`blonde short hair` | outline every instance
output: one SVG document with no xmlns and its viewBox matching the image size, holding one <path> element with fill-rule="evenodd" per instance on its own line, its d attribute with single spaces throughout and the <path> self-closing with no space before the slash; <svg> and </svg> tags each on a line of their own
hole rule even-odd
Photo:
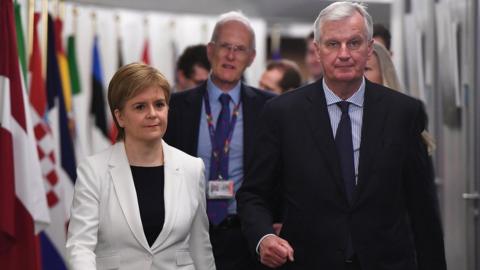
<svg viewBox="0 0 480 270">
<path fill-rule="evenodd" d="M 145 89 L 151 87 L 158 87 L 163 90 L 167 104 L 169 103 L 171 89 L 170 85 L 164 75 L 155 68 L 142 63 L 132 63 L 122 67 L 115 73 L 110 82 L 108 88 L 108 102 L 113 119 L 118 130 L 116 141 L 122 141 L 125 137 L 125 133 L 123 128 L 119 126 L 119 124 L 115 116 L 115 109 L 121 111 L 124 107 L 127 101 L 135 96 Z"/>
</svg>

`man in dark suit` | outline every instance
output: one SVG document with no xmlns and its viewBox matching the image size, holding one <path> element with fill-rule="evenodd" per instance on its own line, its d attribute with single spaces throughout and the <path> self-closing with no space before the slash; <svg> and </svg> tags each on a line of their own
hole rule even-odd
<svg viewBox="0 0 480 270">
<path fill-rule="evenodd" d="M 336 2 L 321 11 L 315 23 L 316 48 L 324 70 L 323 79 L 273 99 L 266 104 L 260 118 L 258 136 L 255 142 L 255 160 L 237 196 L 239 215 L 252 252 L 257 252 L 263 265 L 285 269 L 430 270 L 446 269 L 443 238 L 434 183 L 428 160 L 427 150 L 420 133 L 425 129 L 426 116 L 421 102 L 397 92 L 370 82 L 364 78 L 364 70 L 367 59 L 372 52 L 372 19 L 361 4 L 349 2 Z M 286 210 L 280 235 L 276 236 L 271 229 L 272 217 L 267 201 L 272 189 L 281 181 Z"/>
<path fill-rule="evenodd" d="M 195 156 L 202 157 L 206 167 L 208 201 L 207 210 L 210 221 L 210 237 L 216 262 L 217 270 L 236 270 L 253 269 L 261 265 L 249 251 L 246 240 L 241 232 L 239 219 L 237 215 L 234 195 L 243 181 L 244 172 L 248 171 L 250 162 L 253 158 L 253 143 L 254 133 L 257 127 L 257 119 L 262 107 L 272 94 L 248 86 L 241 82 L 242 73 L 253 62 L 255 55 L 255 41 L 254 32 L 247 18 L 239 12 L 230 12 L 221 16 L 214 29 L 211 40 L 207 46 L 207 53 L 212 69 L 208 80 L 197 88 L 173 95 L 170 101 L 169 121 L 165 139 L 169 144 Z M 219 190 L 227 192 L 218 195 Z"/>
</svg>

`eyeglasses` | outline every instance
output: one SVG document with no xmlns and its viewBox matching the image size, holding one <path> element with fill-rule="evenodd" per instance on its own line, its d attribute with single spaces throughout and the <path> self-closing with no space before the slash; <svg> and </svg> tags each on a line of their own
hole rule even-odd
<svg viewBox="0 0 480 270">
<path fill-rule="evenodd" d="M 235 54 L 243 56 L 247 55 L 250 51 L 250 49 L 242 45 L 235 45 L 228 43 L 220 43 L 218 44 L 214 42 L 211 42 L 219 48 L 222 53 L 230 53 L 231 51 Z"/>
</svg>

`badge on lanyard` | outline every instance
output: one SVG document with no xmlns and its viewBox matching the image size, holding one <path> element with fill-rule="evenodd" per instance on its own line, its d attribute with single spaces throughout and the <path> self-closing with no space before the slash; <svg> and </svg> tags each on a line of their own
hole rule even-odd
<svg viewBox="0 0 480 270">
<path fill-rule="evenodd" d="M 233 180 L 209 180 L 208 183 L 208 198 L 211 199 L 230 199 L 234 198 L 234 184 Z"/>
<path fill-rule="evenodd" d="M 221 145 L 216 145 L 214 140 L 215 132 L 208 94 L 206 92 L 204 96 L 205 102 L 205 108 L 206 112 L 210 138 L 212 146 L 212 155 L 211 157 L 216 163 L 218 167 L 220 162 L 219 156 L 221 150 L 223 156 L 228 156 L 230 149 L 230 144 L 233 134 L 234 129 L 239 112 L 241 101 L 234 107 L 230 124 L 228 125 L 230 126 L 226 140 L 223 142 L 223 146 Z M 209 199 L 233 199 L 235 194 L 234 189 L 234 180 L 224 180 L 220 175 L 220 179 L 212 180 L 208 180 L 207 194 Z"/>
</svg>

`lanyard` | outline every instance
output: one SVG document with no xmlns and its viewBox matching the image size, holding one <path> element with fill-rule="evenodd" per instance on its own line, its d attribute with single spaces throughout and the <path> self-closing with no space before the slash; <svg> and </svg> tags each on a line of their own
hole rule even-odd
<svg viewBox="0 0 480 270">
<path fill-rule="evenodd" d="M 227 157 L 230 150 L 230 144 L 233 134 L 234 129 L 237 119 L 241 102 L 239 102 L 235 106 L 233 110 L 231 119 L 230 123 L 228 127 L 228 135 L 224 142 L 223 141 L 223 146 L 215 144 L 215 128 L 213 122 L 213 117 L 211 111 L 210 103 L 209 100 L 208 93 L 206 90 L 204 97 L 205 103 L 205 107 L 210 138 L 212 146 L 212 156 L 217 164 L 220 162 L 220 152 L 223 147 L 223 155 Z"/>
</svg>

